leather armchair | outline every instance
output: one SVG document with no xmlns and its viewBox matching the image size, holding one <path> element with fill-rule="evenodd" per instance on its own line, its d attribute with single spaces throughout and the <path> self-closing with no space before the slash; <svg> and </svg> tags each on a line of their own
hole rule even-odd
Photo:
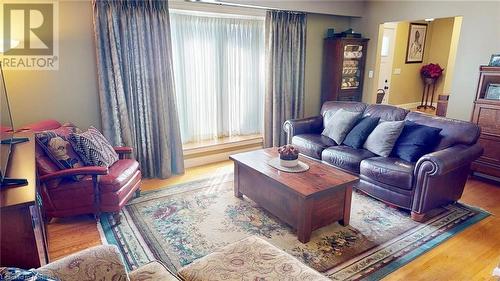
<svg viewBox="0 0 500 281">
<path fill-rule="evenodd" d="M 52 162 L 41 148 L 37 146 L 36 153 L 36 162 L 40 185 L 39 190 L 42 200 L 42 205 L 45 219 L 49 221 L 54 217 L 64 217 L 85 214 L 92 214 L 98 219 L 101 212 L 109 212 L 118 214 L 121 209 L 132 197 L 140 195 L 141 175 L 138 162 L 130 158 L 133 152 L 132 147 L 113 147 L 119 156 L 119 160 L 109 167 L 90 166 L 60 170 Z M 42 131 L 46 129 L 56 129 L 61 124 L 54 120 L 47 120 L 23 128 L 23 130 Z M 75 176 L 81 176 L 80 180 L 76 181 L 71 178 Z M 115 216 L 115 220 L 119 223 L 120 216 Z"/>
<path fill-rule="evenodd" d="M 52 217 L 64 217 L 85 214 L 94 214 L 97 220 L 101 212 L 107 212 L 118 213 L 121 209 L 134 195 L 138 196 L 140 192 L 141 175 L 138 164 L 135 160 L 124 158 L 131 153 L 133 149 L 126 147 L 118 147 L 114 150 L 119 154 L 120 159 L 108 168 L 107 167 L 91 166 L 61 170 L 38 177 L 41 184 L 40 190 L 43 202 L 43 208 L 46 220 L 50 221 Z M 67 178 L 76 175 L 85 176 L 79 181 L 74 181 Z M 50 184 L 55 180 L 59 180 L 58 185 Z M 115 216 L 115 220 L 119 221 L 119 216 Z"/>
</svg>

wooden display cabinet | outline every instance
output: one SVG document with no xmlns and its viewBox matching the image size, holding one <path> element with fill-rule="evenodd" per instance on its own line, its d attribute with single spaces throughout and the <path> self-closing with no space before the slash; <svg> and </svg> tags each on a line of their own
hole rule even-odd
<svg viewBox="0 0 500 281">
<path fill-rule="evenodd" d="M 500 67 L 480 66 L 480 76 L 471 121 L 481 127 L 481 134 L 478 141 L 484 149 L 483 155 L 472 164 L 472 171 L 500 178 Z"/>
<path fill-rule="evenodd" d="M 363 82 L 365 69 L 365 65 L 367 50 L 368 39 L 364 38 L 354 38 L 335 37 L 324 39 L 324 54 L 322 80 L 322 102 L 333 100 L 348 101 L 361 101 L 362 97 Z"/>
</svg>

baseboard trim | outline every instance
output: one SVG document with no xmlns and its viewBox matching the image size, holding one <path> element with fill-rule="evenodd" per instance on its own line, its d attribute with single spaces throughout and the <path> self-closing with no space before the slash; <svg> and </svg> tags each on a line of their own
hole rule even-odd
<svg viewBox="0 0 500 281">
<path fill-rule="evenodd" d="M 222 149 L 218 151 L 211 151 L 208 153 L 203 153 L 196 155 L 190 155 L 184 159 L 184 167 L 187 168 L 205 165 L 207 164 L 219 162 L 229 160 L 229 156 L 233 154 L 245 152 L 260 149 L 263 147 L 261 141 L 260 143 L 256 143 L 249 145 L 243 145 L 235 147 L 232 147 L 232 149 Z"/>
<path fill-rule="evenodd" d="M 189 158 L 191 156 L 197 156 L 201 154 L 212 153 L 217 153 L 223 150 L 236 149 L 239 147 L 259 144 L 262 145 L 264 139 L 260 136 L 258 137 L 251 137 L 247 139 L 240 139 L 235 141 L 231 141 L 211 144 L 193 148 L 183 149 L 183 153 L 185 157 Z"/>
<path fill-rule="evenodd" d="M 396 105 L 395 106 L 406 109 L 413 109 L 420 105 L 420 102 L 415 102 L 411 103 L 408 103 Z M 436 107 L 438 103 L 434 102 L 433 101 L 432 106 Z"/>
</svg>

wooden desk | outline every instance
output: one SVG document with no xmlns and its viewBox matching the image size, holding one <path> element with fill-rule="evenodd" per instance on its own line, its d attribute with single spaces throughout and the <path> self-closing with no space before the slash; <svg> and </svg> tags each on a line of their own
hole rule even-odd
<svg viewBox="0 0 500 281">
<path fill-rule="evenodd" d="M 29 137 L 29 142 L 21 143 L 13 145 L 12 153 L 6 173 L 6 176 L 12 178 L 24 178 L 28 180 L 28 184 L 23 186 L 6 188 L 2 188 L 0 192 L 0 266 L 12 266 L 29 269 L 30 268 L 36 268 L 47 263 L 47 251 L 45 230 L 41 213 L 39 201 L 37 198 L 37 189 L 35 155 L 35 143 L 33 133 L 19 133 L 15 137 Z"/>
</svg>

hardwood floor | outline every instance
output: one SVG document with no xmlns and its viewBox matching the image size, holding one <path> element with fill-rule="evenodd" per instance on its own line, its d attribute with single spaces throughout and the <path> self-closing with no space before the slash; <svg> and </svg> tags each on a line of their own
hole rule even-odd
<svg viewBox="0 0 500 281">
<path fill-rule="evenodd" d="M 436 109 L 427 108 L 427 109 L 422 108 L 422 109 L 413 108 L 409 110 L 414 111 L 416 111 L 424 113 L 431 115 L 436 115 Z"/>
<path fill-rule="evenodd" d="M 461 202 L 482 208 L 490 212 L 491 216 L 459 233 L 447 241 L 431 250 L 388 276 L 383 280 L 494 280 L 491 275 L 493 270 L 500 262 L 500 185 L 495 183 L 483 181 L 476 178 L 470 178 L 467 183 Z M 49 255 L 52 261 L 70 254 L 101 243 L 95 220 L 88 215 L 67 219 L 56 219 L 48 225 Z M 232 162 L 226 161 L 218 163 L 187 169 L 184 175 L 176 176 L 166 180 L 152 179 L 143 181 L 142 190 L 152 190 L 175 184 L 186 182 L 214 175 L 216 173 L 223 173 L 232 171 Z"/>
<path fill-rule="evenodd" d="M 500 262 L 500 186 L 497 184 L 490 183 L 474 178 L 468 180 L 461 202 L 482 208 L 490 212 L 491 216 L 472 226 L 440 245 L 406 265 L 382 280 L 494 280 L 492 277 L 492 271 Z"/>
</svg>

